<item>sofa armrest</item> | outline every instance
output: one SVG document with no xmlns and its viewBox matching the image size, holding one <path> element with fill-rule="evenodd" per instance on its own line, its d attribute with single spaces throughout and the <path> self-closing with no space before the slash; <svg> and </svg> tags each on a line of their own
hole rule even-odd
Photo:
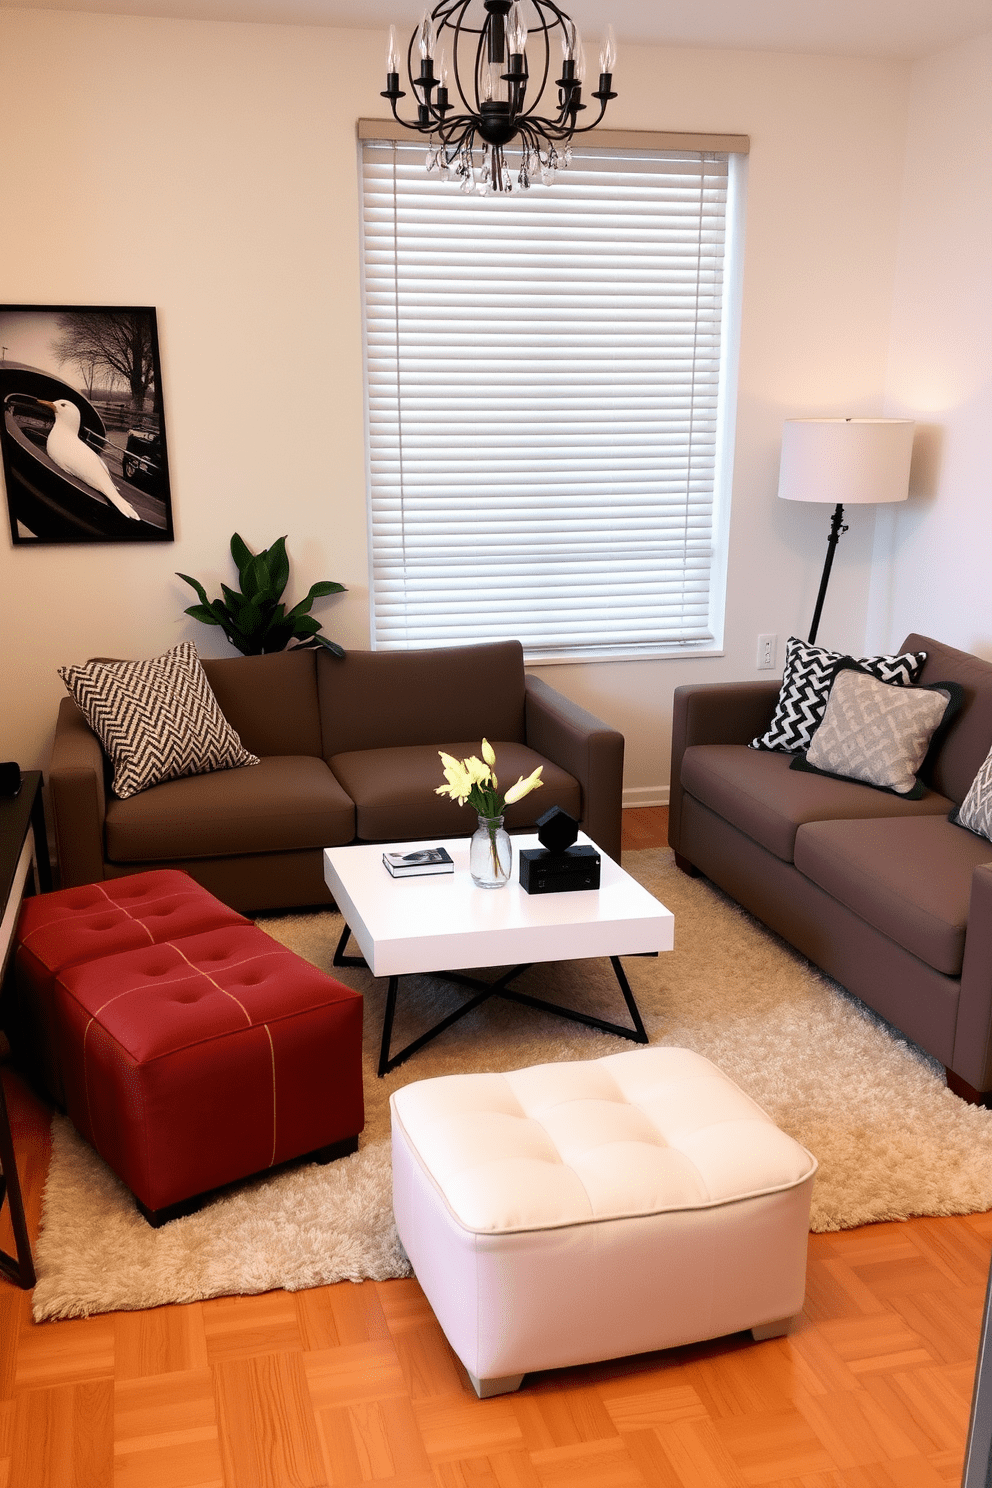
<svg viewBox="0 0 992 1488">
<path fill-rule="evenodd" d="M 525 741 L 528 746 L 568 772 L 579 781 L 582 792 L 583 830 L 606 854 L 620 862 L 621 841 L 624 736 L 567 698 L 541 679 L 528 675 L 526 679 L 525 708 Z"/>
<path fill-rule="evenodd" d="M 49 779 L 49 790 L 62 888 L 104 880 L 104 875 L 105 757 L 99 741 L 72 700 L 66 697 L 61 702 L 56 726 Z"/>
<path fill-rule="evenodd" d="M 992 861 L 976 867 L 973 871 L 966 938 L 951 1068 L 956 1075 L 980 1092 L 992 1090 Z"/>
<path fill-rule="evenodd" d="M 698 744 L 746 744 L 765 730 L 771 718 L 781 687 L 780 678 L 755 682 L 738 682 L 684 685 L 676 688 L 673 697 L 673 708 L 669 816 L 669 844 L 676 853 L 680 852 L 681 809 L 682 799 L 681 774 L 682 757 L 686 748 Z"/>
</svg>

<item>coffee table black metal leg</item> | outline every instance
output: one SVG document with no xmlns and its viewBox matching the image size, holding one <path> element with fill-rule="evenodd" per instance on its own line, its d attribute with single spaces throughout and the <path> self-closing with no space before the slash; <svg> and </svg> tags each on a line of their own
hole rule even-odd
<svg viewBox="0 0 992 1488">
<path fill-rule="evenodd" d="M 493 992 L 506 999 L 562 1017 L 574 1022 L 625 1038 L 640 1044 L 648 1043 L 648 1036 L 625 974 L 618 957 L 610 957 L 612 964 L 634 1026 L 630 1028 L 524 993 L 518 992 L 507 986 L 508 977 L 502 978 L 499 983 L 493 984 Z M 517 969 L 510 975 L 515 976 L 528 968 L 524 966 Z"/>
<path fill-rule="evenodd" d="M 634 1035 L 629 1035 L 636 1043 L 648 1043 L 648 1036 L 631 989 L 620 961 L 619 957 L 613 956 L 610 960 L 633 1023 L 635 1031 Z"/>
<path fill-rule="evenodd" d="M 389 1073 L 408 1058 L 477 1007 L 494 995 L 500 995 L 500 983 L 484 984 L 455 974 L 451 979 L 456 980 L 462 985 L 471 985 L 482 988 L 478 995 L 460 1006 L 438 1023 L 431 1027 L 392 1057 L 389 1052 L 398 978 L 394 976 L 390 978 L 384 1020 L 378 1073 L 379 1077 Z"/>
<path fill-rule="evenodd" d="M 345 923 L 344 927 L 333 957 L 333 965 L 341 967 L 346 966 L 354 966 L 367 967 L 367 962 L 363 956 L 344 955 L 345 948 L 351 935 L 350 927 Z"/>
<path fill-rule="evenodd" d="M 380 1078 L 390 1071 L 399 1060 L 391 1062 L 389 1056 L 392 1026 L 394 1017 L 399 976 L 393 975 L 389 979 L 382 1031 L 378 1072 Z"/>
</svg>

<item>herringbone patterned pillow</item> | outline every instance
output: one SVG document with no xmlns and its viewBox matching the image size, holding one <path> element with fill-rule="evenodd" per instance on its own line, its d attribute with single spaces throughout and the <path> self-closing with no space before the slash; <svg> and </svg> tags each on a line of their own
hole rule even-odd
<svg viewBox="0 0 992 1488">
<path fill-rule="evenodd" d="M 805 755 L 792 760 L 792 769 L 806 769 L 855 780 L 910 798 L 919 798 L 925 789 L 917 777 L 938 728 L 960 703 L 961 689 L 954 683 L 939 683 L 928 687 L 894 686 L 850 665 L 839 668 L 820 724 Z"/>
<path fill-rule="evenodd" d="M 787 643 L 783 682 L 773 716 L 766 733 L 751 741 L 750 748 L 791 752 L 805 750 L 822 719 L 838 662 L 847 659 L 843 654 L 808 644 L 795 637 L 790 637 Z M 859 658 L 857 664 L 882 681 L 904 686 L 915 682 L 926 659 L 926 651 L 896 655 L 877 655 Z"/>
<path fill-rule="evenodd" d="M 90 661 L 84 665 L 59 668 L 58 673 L 114 764 L 113 792 L 122 800 L 163 781 L 210 771 L 260 763 L 257 757 L 245 750 L 239 737 L 223 715 L 208 682 L 192 642 L 182 642 L 160 657 L 142 661 Z"/>
<path fill-rule="evenodd" d="M 985 838 L 992 840 L 992 751 L 990 751 L 959 807 L 950 813 L 950 820 Z"/>
</svg>

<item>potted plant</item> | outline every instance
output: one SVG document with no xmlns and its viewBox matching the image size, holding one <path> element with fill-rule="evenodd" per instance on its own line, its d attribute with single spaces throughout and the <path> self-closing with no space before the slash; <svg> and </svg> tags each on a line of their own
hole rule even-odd
<svg viewBox="0 0 992 1488">
<path fill-rule="evenodd" d="M 223 599 L 208 600 L 203 584 L 188 575 L 176 573 L 198 593 L 200 603 L 187 607 L 184 612 L 204 624 L 221 627 L 230 642 L 244 655 L 256 655 L 284 650 L 294 643 L 294 649 L 323 648 L 338 656 L 345 654 L 341 647 L 320 633 L 322 624 L 310 614 L 314 599 L 345 591 L 345 586 L 332 581 L 321 581 L 312 585 L 307 595 L 288 611 L 281 598 L 290 577 L 285 535 L 259 554 L 253 554 L 237 532 L 231 539 L 230 550 L 238 570 L 241 592 L 221 584 Z"/>
</svg>

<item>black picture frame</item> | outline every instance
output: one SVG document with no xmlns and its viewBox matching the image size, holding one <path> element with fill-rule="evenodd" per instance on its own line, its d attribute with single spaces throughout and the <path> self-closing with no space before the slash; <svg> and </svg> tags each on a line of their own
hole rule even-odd
<svg viewBox="0 0 992 1488">
<path fill-rule="evenodd" d="M 173 542 L 174 532 L 156 310 L 152 307 L 33 305 L 0 304 L 0 447 L 11 536 L 14 546 L 119 542 Z"/>
</svg>

